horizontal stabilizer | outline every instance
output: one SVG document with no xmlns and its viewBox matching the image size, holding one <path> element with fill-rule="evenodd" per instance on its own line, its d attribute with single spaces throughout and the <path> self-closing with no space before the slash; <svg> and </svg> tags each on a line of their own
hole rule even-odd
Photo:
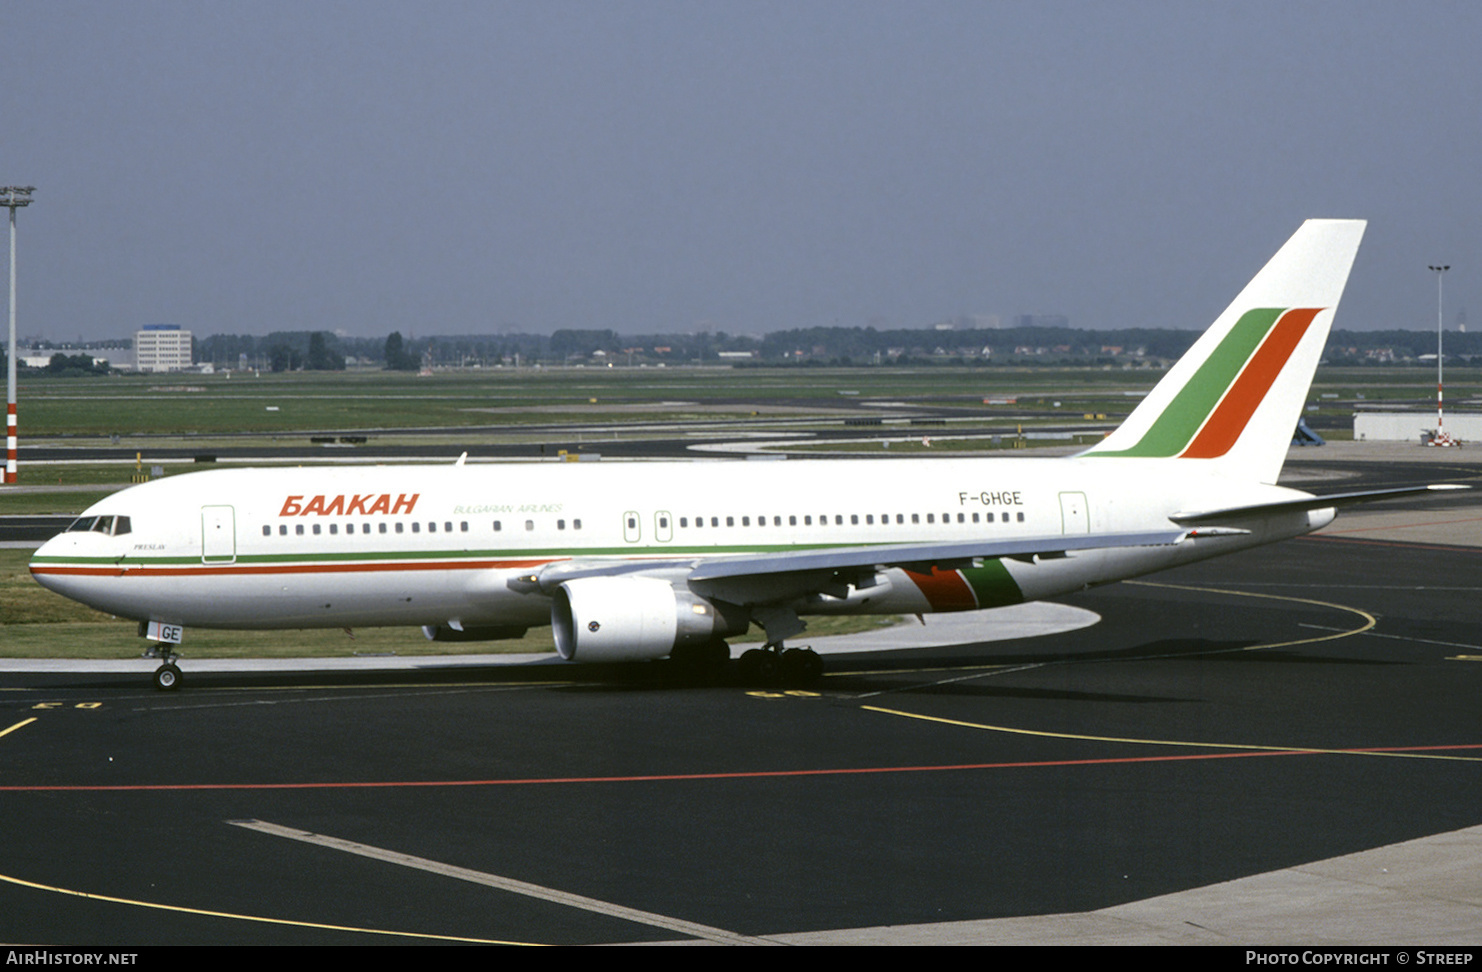
<svg viewBox="0 0 1482 972">
<path fill-rule="evenodd" d="M 1192 512 L 1181 512 L 1170 515 L 1169 520 L 1182 525 L 1210 524 L 1247 519 L 1251 517 L 1323 509 L 1332 509 L 1393 498 L 1422 494 L 1427 492 L 1470 489 L 1469 486 L 1454 484 L 1433 484 L 1424 486 L 1348 492 L 1323 496 L 1310 496 L 1292 500 L 1225 508 L 1216 510 Z"/>
</svg>

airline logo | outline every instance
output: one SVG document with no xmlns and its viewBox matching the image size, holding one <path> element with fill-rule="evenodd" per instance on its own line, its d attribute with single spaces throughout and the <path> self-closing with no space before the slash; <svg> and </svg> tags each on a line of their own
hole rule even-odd
<svg viewBox="0 0 1482 972">
<path fill-rule="evenodd" d="M 331 497 L 316 495 L 305 500 L 304 494 L 287 496 L 278 516 L 282 517 L 297 516 L 341 516 L 387 514 L 391 515 L 411 514 L 420 494 L 398 494 L 393 501 L 392 494 L 341 494 Z"/>
<path fill-rule="evenodd" d="M 1133 447 L 1115 451 L 1092 451 L 1088 454 L 1102 456 L 1212 458 L 1223 456 L 1232 448 L 1322 308 L 1256 308 L 1245 313 Z"/>
</svg>

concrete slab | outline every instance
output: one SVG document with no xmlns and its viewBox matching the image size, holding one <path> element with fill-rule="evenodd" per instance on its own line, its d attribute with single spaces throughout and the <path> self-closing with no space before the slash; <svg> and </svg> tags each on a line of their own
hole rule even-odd
<svg viewBox="0 0 1482 972">
<path fill-rule="evenodd" d="M 1093 912 L 951 923 L 856 929 L 766 937 L 791 944 L 928 945 L 1044 944 L 1057 945 L 1290 945 L 1475 946 L 1482 937 L 1482 827 L 1474 827 Z"/>
</svg>

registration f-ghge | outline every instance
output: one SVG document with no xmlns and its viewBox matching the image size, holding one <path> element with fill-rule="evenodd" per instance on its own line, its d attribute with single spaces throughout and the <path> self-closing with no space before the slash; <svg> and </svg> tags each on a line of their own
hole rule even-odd
<svg viewBox="0 0 1482 972">
<path fill-rule="evenodd" d="M 35 554 L 30 571 L 46 587 L 103 611 L 135 620 L 157 642 L 178 643 L 187 628 L 270 629 L 408 625 L 439 639 L 499 638 L 550 623 L 559 657 L 574 663 L 668 659 L 704 673 L 730 659 L 725 640 L 759 624 L 768 644 L 742 657 L 747 675 L 808 683 L 823 670 L 817 653 L 783 644 L 803 631 L 809 615 L 925 613 L 982 609 L 1050 597 L 1305 534 L 1330 522 L 1340 506 L 1406 490 L 1317 496 L 1275 485 L 1366 224 L 1355 220 L 1306 221 L 1114 433 L 1084 453 L 1068 458 L 482 465 L 218 470 L 169 478 L 126 489 L 98 503 Z M 173 688 L 181 677 L 168 648 L 155 682 Z"/>
</svg>

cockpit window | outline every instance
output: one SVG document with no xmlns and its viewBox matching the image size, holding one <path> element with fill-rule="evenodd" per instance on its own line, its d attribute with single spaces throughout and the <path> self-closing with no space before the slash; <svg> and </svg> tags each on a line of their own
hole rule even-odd
<svg viewBox="0 0 1482 972">
<path fill-rule="evenodd" d="M 71 523 L 65 532 L 96 532 L 112 536 L 117 536 L 131 533 L 131 522 L 129 516 L 84 516 L 78 518 Z"/>
</svg>

